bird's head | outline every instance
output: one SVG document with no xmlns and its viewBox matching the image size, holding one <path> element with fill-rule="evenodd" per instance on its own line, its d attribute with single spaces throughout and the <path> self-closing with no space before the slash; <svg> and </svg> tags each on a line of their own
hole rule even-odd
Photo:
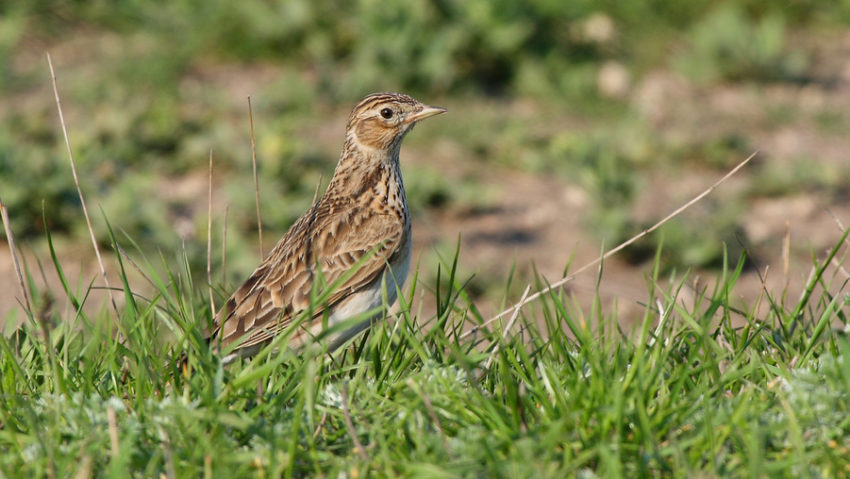
<svg viewBox="0 0 850 479">
<path fill-rule="evenodd" d="M 367 96 L 356 105 L 350 115 L 347 126 L 347 134 L 361 146 L 379 150 L 397 150 L 405 134 L 420 120 L 445 112 L 444 108 L 425 105 L 406 95 L 398 93 L 376 93 Z"/>
</svg>

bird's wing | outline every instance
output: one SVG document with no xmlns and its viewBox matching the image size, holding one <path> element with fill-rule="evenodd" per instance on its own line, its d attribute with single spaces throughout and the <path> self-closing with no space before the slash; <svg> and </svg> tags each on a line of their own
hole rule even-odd
<svg viewBox="0 0 850 479">
<path fill-rule="evenodd" d="M 213 338 L 217 335 L 223 345 L 238 341 L 240 349 L 265 342 L 286 328 L 296 314 L 308 307 L 318 264 L 325 285 L 331 285 L 362 260 L 358 270 L 332 293 L 326 303 L 313 305 L 315 317 L 376 279 L 383 271 L 389 259 L 401 247 L 405 226 L 392 214 L 367 213 L 363 208 L 352 208 L 351 205 L 331 202 L 320 202 L 298 220 L 274 248 L 266 259 L 230 298 L 215 317 Z"/>
</svg>

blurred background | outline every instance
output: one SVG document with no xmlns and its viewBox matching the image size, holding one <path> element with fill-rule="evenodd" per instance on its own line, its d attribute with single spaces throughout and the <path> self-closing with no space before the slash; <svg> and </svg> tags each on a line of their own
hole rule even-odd
<svg viewBox="0 0 850 479">
<path fill-rule="evenodd" d="M 460 271 L 483 309 L 497 310 L 506 296 L 515 301 L 535 271 L 554 282 L 569 263 L 577 267 L 650 225 L 708 186 L 756 149 L 761 153 L 745 170 L 691 210 L 606 264 L 599 294 L 637 312 L 646 296 L 646 278 L 660 243 L 662 274 L 689 274 L 710 284 L 724 262 L 724 244 L 732 263 L 746 250 L 749 261 L 737 295 L 750 305 L 758 299 L 766 267 L 768 287 L 797 291 L 809 272 L 812 256 L 837 243 L 841 230 L 830 213 L 850 225 L 850 2 L 846 0 L 614 1 L 514 0 L 351 1 L 192 0 L 140 1 L 3 0 L 0 9 L 0 197 L 8 206 L 12 227 L 33 273 L 47 260 L 45 221 L 70 277 L 87 287 L 97 270 L 62 139 L 45 53 L 51 52 L 82 186 L 102 249 L 110 250 L 106 217 L 126 248 L 160 268 L 164 261 L 179 267 L 184 250 L 198 285 L 206 283 L 208 151 L 214 154 L 212 283 L 221 292 L 230 292 L 259 262 L 247 98 L 252 97 L 266 252 L 308 206 L 321 179 L 326 186 L 340 151 L 346 114 L 361 97 L 373 91 L 404 91 L 427 103 L 448 107 L 450 113 L 423 123 L 406 139 L 402 152 L 403 173 L 415 220 L 414 235 L 422 285 L 435 285 L 437 263 L 451 261 L 460 236 Z M 14 317 L 16 282 L 8 253 L 0 255 L 0 317 Z M 582 302 L 593 295 L 598 276 L 593 271 L 568 286 Z M 48 264 L 35 282 L 58 287 L 55 273 Z M 226 261 L 221 255 L 226 221 Z"/>
</svg>

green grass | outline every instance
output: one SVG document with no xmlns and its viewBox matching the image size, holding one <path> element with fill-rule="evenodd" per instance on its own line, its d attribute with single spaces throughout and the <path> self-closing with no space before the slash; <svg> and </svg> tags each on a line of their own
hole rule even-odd
<svg viewBox="0 0 850 479">
<path fill-rule="evenodd" d="M 772 292 L 755 304 L 741 304 L 735 285 L 745 261 L 730 264 L 739 208 L 748 199 L 805 190 L 841 196 L 842 167 L 805 168 L 807 161 L 763 162 L 746 191 L 707 205 L 709 214 L 667 226 L 661 234 L 630 250 L 634 263 L 655 257 L 644 319 L 623 331 L 615 308 L 583 308 L 560 290 L 523 309 L 517 324 L 503 340 L 502 322 L 461 340 L 456 332 L 476 326 L 490 301 L 515 302 L 524 286 L 491 277 L 469 279 L 451 256 L 437 275 L 437 254 L 423 261 L 419 281 L 407 285 L 400 314 L 330 357 L 319 344 L 299 352 L 285 350 L 223 369 L 200 334 L 210 317 L 204 268 L 205 201 L 190 200 L 193 175 L 205 178 L 209 149 L 216 153 L 215 175 L 231 208 L 226 283 L 240 279 L 256 261 L 245 91 L 253 95 L 265 227 L 288 225 L 308 204 L 321 175 L 328 175 L 340 145 L 317 142 L 319 126 L 370 90 L 400 89 L 451 109 L 454 120 L 422 127 L 406 141 L 405 151 L 422 153 L 441 140 L 451 146 L 450 160 L 556 178 L 578 185 L 592 198 L 589 228 L 610 244 L 641 229 L 630 208 L 658 166 L 685 174 L 728 167 L 758 145 L 752 133 L 699 127 L 672 135 L 645 119 L 629 99 L 601 98 L 596 88 L 600 64 L 616 61 L 627 69 L 637 90 L 647 72 L 676 69 L 697 86 L 803 84 L 811 58 L 805 41 L 848 22 L 848 5 L 831 2 L 676 2 L 504 2 L 498 9 L 488 0 L 425 3 L 412 10 L 407 2 L 355 2 L 341 9 L 327 2 L 204 2 L 53 2 L 13 0 L 0 7 L 0 154 L 0 191 L 12 214 L 13 230 L 39 252 L 51 232 L 56 245 L 87 244 L 56 118 L 42 51 L 53 52 L 83 189 L 123 235 L 120 241 L 148 280 L 140 279 L 125 257 L 111 263 L 125 268 L 120 312 L 89 297 L 98 278 L 66 278 L 53 250 L 29 265 L 37 304 L 20 329 L 0 339 L 0 477 L 413 477 L 696 477 L 834 477 L 849 474 L 850 345 L 846 337 L 847 287 L 820 258 L 805 294 Z M 416 164 L 407 175 L 412 209 L 474 210 L 488 205 L 489 187 L 469 173 L 456 178 L 437 166 Z M 714 287 L 684 302 L 691 278 L 674 272 L 697 266 L 716 268 Z M 793 126 L 800 113 L 794 106 L 765 104 L 768 124 Z M 841 136 L 842 115 L 829 111 L 811 114 L 818 131 Z M 62 277 L 66 296 L 54 299 L 41 287 L 43 274 Z M 115 241 L 105 222 L 95 218 L 95 234 L 105 250 Z M 593 34 L 592 19 L 612 22 L 608 35 Z M 216 283 L 219 303 L 233 289 Z M 190 235 L 177 234 L 175 225 L 189 222 Z M 191 373 L 176 367 L 185 351 Z M 220 214 L 213 225 L 214 237 L 222 230 Z M 219 254 L 213 254 L 213 271 L 220 272 Z M 348 431 L 345 403 L 355 432 Z"/>
<path fill-rule="evenodd" d="M 209 317 L 204 281 L 192 277 L 186 261 L 148 263 L 140 251 L 132 254 L 154 289 L 142 298 L 122 275 L 124 302 L 118 318 L 106 304 L 96 315 L 83 308 L 69 321 L 61 321 L 58 304 L 37 293 L 35 311 L 17 332 L 0 340 L 0 469 L 4 477 L 228 477 L 695 477 L 834 477 L 849 471 L 850 424 L 844 415 L 850 400 L 850 344 L 844 331 L 848 306 L 845 280 L 827 267 L 840 250 L 847 232 L 825 259 L 813 260 L 814 271 L 800 300 L 767 294 L 760 301 L 771 306 L 763 318 L 735 300 L 735 285 L 744 265 L 743 257 L 693 300 L 682 301 L 688 277 L 648 278 L 646 316 L 627 332 L 618 328 L 616 312 L 605 315 L 599 302 L 584 312 L 560 290 L 523 309 L 516 327 L 505 335 L 499 322 L 467 336 L 461 334 L 485 320 L 461 288 L 467 278 L 456 276 L 457 258 L 444 267 L 435 284 L 436 315 L 423 318 L 414 299 L 425 286 L 412 277 L 396 319 L 382 323 L 332 356 L 323 351 L 321 338 L 301 351 L 286 350 L 284 336 L 254 359 L 224 368 L 201 338 Z M 65 283 L 70 304 L 82 305 L 91 289 Z M 64 278 L 59 262 L 45 264 Z M 177 366 L 186 351 L 188 369 Z"/>
</svg>

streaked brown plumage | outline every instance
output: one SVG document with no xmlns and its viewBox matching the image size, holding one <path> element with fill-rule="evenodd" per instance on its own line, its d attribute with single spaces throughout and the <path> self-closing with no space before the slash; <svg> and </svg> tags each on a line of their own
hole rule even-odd
<svg viewBox="0 0 850 479">
<path fill-rule="evenodd" d="M 399 164 L 399 152 L 402 139 L 417 121 L 444 112 L 442 108 L 426 106 L 406 95 L 395 93 L 378 93 L 364 97 L 353 110 L 348 119 L 344 147 L 333 177 L 324 195 L 294 224 L 242 286 L 238 288 L 215 317 L 212 337 L 223 345 L 238 344 L 235 354 L 224 359 L 227 363 L 236 357 L 253 355 L 266 343 L 289 326 L 296 315 L 308 307 L 314 282 L 321 276 L 323 285 L 333 284 L 362 260 L 361 265 L 341 286 L 331 293 L 326 303 L 315 305 L 312 318 L 305 321 L 291 337 L 290 346 L 297 346 L 322 331 L 324 313 L 328 313 L 328 326 L 378 307 L 382 304 L 382 292 L 386 291 L 389 306 L 396 300 L 396 287 L 403 285 L 409 265 L 411 242 L 411 226 Z M 367 320 L 337 336 L 330 344 L 332 350 L 368 326 Z"/>
</svg>

